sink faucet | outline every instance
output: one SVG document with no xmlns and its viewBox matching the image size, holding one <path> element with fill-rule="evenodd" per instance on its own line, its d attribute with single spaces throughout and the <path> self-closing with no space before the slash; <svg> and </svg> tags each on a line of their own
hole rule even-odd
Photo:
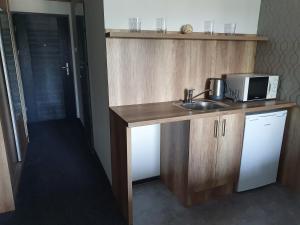
<svg viewBox="0 0 300 225">
<path fill-rule="evenodd" d="M 208 92 L 213 92 L 213 90 L 209 89 L 207 89 L 200 93 L 195 96 L 193 96 L 193 93 L 195 89 L 186 89 L 186 96 L 184 102 L 187 103 L 193 103 L 193 100 L 198 97 Z"/>
</svg>

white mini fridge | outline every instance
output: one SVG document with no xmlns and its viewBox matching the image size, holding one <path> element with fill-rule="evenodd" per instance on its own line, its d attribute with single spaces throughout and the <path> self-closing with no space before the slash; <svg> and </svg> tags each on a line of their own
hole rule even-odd
<svg viewBox="0 0 300 225">
<path fill-rule="evenodd" d="M 239 180 L 237 187 L 237 191 L 240 192 L 253 189 L 274 183 L 276 182 L 283 138 L 286 119 L 287 115 L 287 111 L 278 111 L 280 112 L 275 112 L 260 114 L 246 115 L 246 122 L 243 146 Z"/>
</svg>

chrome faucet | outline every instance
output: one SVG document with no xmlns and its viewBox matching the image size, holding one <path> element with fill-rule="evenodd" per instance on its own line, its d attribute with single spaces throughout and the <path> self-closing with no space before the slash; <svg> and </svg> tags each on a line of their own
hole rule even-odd
<svg viewBox="0 0 300 225">
<path fill-rule="evenodd" d="M 186 103 L 193 103 L 193 100 L 198 97 L 208 92 L 213 92 L 213 90 L 209 89 L 207 89 L 200 93 L 195 96 L 193 96 L 193 93 L 195 89 L 186 89 L 186 97 L 184 101 Z"/>
</svg>

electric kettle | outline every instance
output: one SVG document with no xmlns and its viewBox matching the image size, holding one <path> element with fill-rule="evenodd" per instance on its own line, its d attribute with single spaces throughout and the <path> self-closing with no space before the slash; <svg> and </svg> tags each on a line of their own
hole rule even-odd
<svg viewBox="0 0 300 225">
<path fill-rule="evenodd" d="M 209 93 L 208 98 L 212 100 L 223 100 L 225 97 L 226 82 L 225 79 L 219 78 L 212 78 L 208 79 L 209 88 L 211 91 Z"/>
</svg>

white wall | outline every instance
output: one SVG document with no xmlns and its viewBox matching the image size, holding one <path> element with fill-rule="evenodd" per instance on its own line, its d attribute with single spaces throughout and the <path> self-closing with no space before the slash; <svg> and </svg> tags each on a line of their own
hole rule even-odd
<svg viewBox="0 0 300 225">
<path fill-rule="evenodd" d="M 188 23 L 193 25 L 195 31 L 203 31 L 203 22 L 206 20 L 214 20 L 216 24 L 216 32 L 224 32 L 224 23 L 233 22 L 238 23 L 237 32 L 242 33 L 257 33 L 257 29 L 260 7 L 261 0 L 125 0 L 104 0 L 105 18 L 105 22 L 106 28 L 117 29 L 128 29 L 128 18 L 133 17 L 138 17 L 142 18 L 143 29 L 148 30 L 155 29 L 155 19 L 159 17 L 163 17 L 167 18 L 168 30 L 178 31 L 181 25 Z"/>
<path fill-rule="evenodd" d="M 85 0 L 85 14 L 86 26 L 87 42 L 89 65 L 90 88 L 91 100 L 92 115 L 94 142 L 94 147 L 99 157 L 107 175 L 111 182 L 111 162 L 110 139 L 110 128 L 108 98 L 107 62 L 106 61 L 106 48 L 104 24 L 103 4 L 101 0 Z"/>
<path fill-rule="evenodd" d="M 77 118 L 81 118 L 83 114 L 82 105 L 80 98 L 81 95 L 80 88 L 79 74 L 77 74 L 76 66 L 76 55 L 74 42 L 73 27 L 73 22 L 71 16 L 72 12 L 71 8 L 71 4 L 68 2 L 61 2 L 42 0 L 9 0 L 10 8 L 11 12 L 18 12 L 39 13 L 52 14 L 67 15 L 69 16 L 70 26 L 71 41 L 72 51 L 72 58 L 74 67 L 73 72 L 74 70 L 74 81 L 75 93 L 77 113 Z"/>
</svg>

